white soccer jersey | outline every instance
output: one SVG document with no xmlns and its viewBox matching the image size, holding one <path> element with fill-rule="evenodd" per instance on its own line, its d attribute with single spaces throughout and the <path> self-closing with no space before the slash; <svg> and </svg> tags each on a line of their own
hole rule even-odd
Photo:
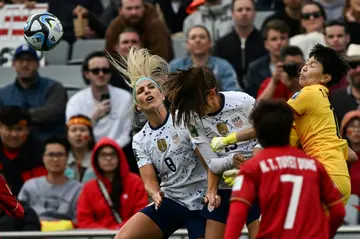
<svg viewBox="0 0 360 239">
<path fill-rule="evenodd" d="M 161 191 L 164 192 L 165 196 L 177 202 L 190 210 L 200 210 L 204 207 L 201 202 L 205 194 L 207 187 L 207 172 L 200 160 L 196 157 L 187 129 L 181 126 L 174 127 L 171 114 L 168 114 L 164 124 L 152 129 L 148 122 L 133 138 L 133 149 L 137 159 L 138 168 L 148 164 L 152 164 L 159 174 L 161 181 Z"/>
<path fill-rule="evenodd" d="M 214 137 L 224 137 L 233 132 L 236 132 L 247 129 L 252 127 L 252 126 L 249 120 L 250 113 L 252 112 L 255 105 L 255 99 L 246 93 L 240 92 L 222 92 L 220 94 L 223 99 L 223 105 L 219 111 L 201 118 L 195 117 L 195 120 L 188 126 L 192 141 L 195 145 L 203 143 L 209 144 Z M 234 153 L 240 153 L 247 158 L 251 157 L 253 149 L 257 144 L 257 139 L 247 140 L 233 145 L 230 145 L 217 154 L 219 158 L 228 156 Z M 227 188 L 223 182 L 219 185 L 223 188 Z"/>
</svg>

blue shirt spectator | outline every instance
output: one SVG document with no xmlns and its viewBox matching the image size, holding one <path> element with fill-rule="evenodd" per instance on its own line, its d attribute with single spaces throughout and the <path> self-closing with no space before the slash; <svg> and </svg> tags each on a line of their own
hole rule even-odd
<svg viewBox="0 0 360 239">
<path fill-rule="evenodd" d="M 212 44 L 209 32 L 205 27 L 199 25 L 191 28 L 187 34 L 186 46 L 188 50 L 189 55 L 183 58 L 176 58 L 170 62 L 170 71 L 175 72 L 178 70 L 185 70 L 190 67 L 197 66 L 206 66 L 212 71 L 216 78 L 219 91 L 237 91 L 241 90 L 238 82 L 236 73 L 233 67 L 226 60 L 213 56 L 211 56 L 210 51 Z"/>
<path fill-rule="evenodd" d="M 32 122 L 32 131 L 42 140 L 54 134 L 64 134 L 65 130 L 65 111 L 67 99 L 66 89 L 59 83 L 54 80 L 43 77 L 38 74 L 39 62 L 38 56 L 35 50 L 26 44 L 23 44 L 16 49 L 13 61 L 13 66 L 17 74 L 17 76 L 14 82 L 0 89 L 0 108 L 10 105 L 16 105 L 28 111 L 31 116 Z"/>
</svg>

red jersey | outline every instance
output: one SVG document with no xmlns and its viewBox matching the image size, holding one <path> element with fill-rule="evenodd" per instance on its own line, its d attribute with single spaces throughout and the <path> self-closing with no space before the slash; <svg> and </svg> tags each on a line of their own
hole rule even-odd
<svg viewBox="0 0 360 239">
<path fill-rule="evenodd" d="M 329 239 L 329 220 L 324 211 L 324 206 L 330 206 L 341 202 L 341 196 L 339 192 L 321 164 L 317 161 L 311 158 L 298 149 L 288 146 L 284 147 L 275 147 L 265 149 L 241 166 L 240 173 L 235 182 L 231 199 L 230 201 L 240 201 L 250 206 L 258 198 L 262 214 L 260 227 L 257 238 L 275 238 L 279 239 L 284 238 L 325 239 Z"/>
</svg>

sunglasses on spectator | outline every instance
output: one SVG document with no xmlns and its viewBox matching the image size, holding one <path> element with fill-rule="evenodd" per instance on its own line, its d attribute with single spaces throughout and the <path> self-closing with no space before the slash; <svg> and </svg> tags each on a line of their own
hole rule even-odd
<svg viewBox="0 0 360 239">
<path fill-rule="evenodd" d="M 302 13 L 301 16 L 302 19 L 306 19 L 307 20 L 311 18 L 311 17 L 316 18 L 318 18 L 322 16 L 321 12 L 313 12 L 309 13 Z"/>
<path fill-rule="evenodd" d="M 96 75 L 100 73 L 100 71 L 104 73 L 105 74 L 109 74 L 110 72 L 110 68 L 92 68 L 94 69 L 89 69 L 90 72 Z"/>
<path fill-rule="evenodd" d="M 357 61 L 353 62 L 349 62 L 349 66 L 350 64 L 351 69 L 355 69 L 360 66 L 360 61 Z"/>
</svg>

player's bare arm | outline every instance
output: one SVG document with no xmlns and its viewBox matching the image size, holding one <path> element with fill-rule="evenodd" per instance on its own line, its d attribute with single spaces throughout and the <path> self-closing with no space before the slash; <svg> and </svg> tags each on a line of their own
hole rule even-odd
<svg viewBox="0 0 360 239">
<path fill-rule="evenodd" d="M 139 169 L 145 188 L 148 194 L 153 200 L 156 206 L 156 208 L 159 208 L 162 202 L 164 195 L 160 190 L 160 187 L 157 178 L 156 173 L 152 164 L 149 164 L 144 166 Z"/>
</svg>

